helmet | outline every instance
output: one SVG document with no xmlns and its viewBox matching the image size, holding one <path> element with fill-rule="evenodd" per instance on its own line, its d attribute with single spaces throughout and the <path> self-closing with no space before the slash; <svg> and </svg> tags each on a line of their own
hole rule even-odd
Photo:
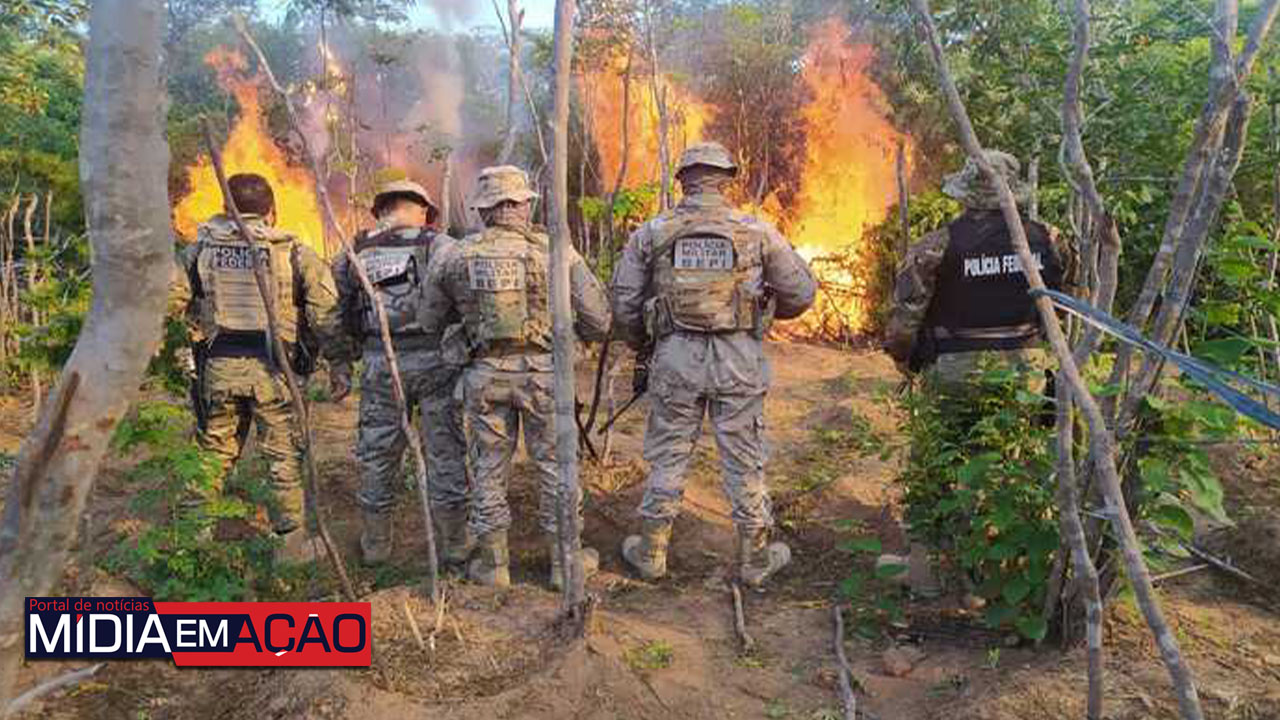
<svg viewBox="0 0 1280 720">
<path fill-rule="evenodd" d="M 677 174 L 693 166 L 702 165 L 730 171 L 736 173 L 738 168 L 731 155 L 724 146 L 716 142 L 701 142 L 688 147 L 681 156 L 676 170 Z"/>
<path fill-rule="evenodd" d="M 407 197 L 421 202 L 428 210 L 428 217 L 433 218 L 439 210 L 426 189 L 416 182 L 406 179 L 385 182 L 378 190 L 374 198 L 371 211 L 376 218 L 385 204 L 399 197 Z"/>
<path fill-rule="evenodd" d="M 540 196 L 530 188 L 527 174 L 519 168 L 511 165 L 487 167 L 479 173 L 472 199 L 472 207 L 478 210 L 491 208 L 504 201 L 524 202 L 536 199 Z"/>
</svg>

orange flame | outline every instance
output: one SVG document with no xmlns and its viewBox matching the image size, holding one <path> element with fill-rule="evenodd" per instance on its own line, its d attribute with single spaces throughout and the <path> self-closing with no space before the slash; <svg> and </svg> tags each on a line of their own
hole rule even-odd
<svg viewBox="0 0 1280 720">
<path fill-rule="evenodd" d="M 297 235 L 305 243 L 321 254 L 326 253 L 322 220 L 311 174 L 304 169 L 291 166 L 269 132 L 259 96 L 260 76 L 245 77 L 247 62 L 242 54 L 220 46 L 205 56 L 205 62 L 217 70 L 220 85 L 235 97 L 240 110 L 221 153 L 226 172 L 229 176 L 239 173 L 255 173 L 264 177 L 274 190 L 278 226 Z M 187 183 L 191 190 L 174 208 L 174 225 L 180 235 L 194 240 L 197 226 L 223 210 L 223 198 L 209 156 L 201 155 L 187 170 Z"/>
<path fill-rule="evenodd" d="M 812 98 L 802 110 L 807 142 L 806 159 L 795 206 L 789 209 L 791 238 L 799 253 L 811 261 L 838 251 L 849 255 L 845 263 L 815 263 L 815 270 L 824 287 L 814 308 L 796 323 L 812 331 L 838 327 L 843 332 L 856 332 L 866 327 L 869 311 L 864 282 L 847 261 L 861 262 L 858 243 L 866 227 L 883 221 L 897 200 L 896 169 L 896 145 L 903 143 L 905 156 L 910 157 L 911 140 L 897 131 L 888 118 L 887 99 L 869 74 L 874 52 L 870 45 L 849 42 L 851 30 L 839 20 L 830 20 L 818 26 L 807 50 L 801 74 Z"/>
<path fill-rule="evenodd" d="M 600 158 L 600 177 L 605 191 L 611 191 L 617 180 L 623 154 L 623 110 L 626 103 L 624 87 L 627 59 L 622 55 L 615 55 L 604 67 L 586 71 L 580 86 L 594 143 Z M 628 140 L 625 186 L 660 181 L 659 151 L 661 143 L 660 117 L 653 83 L 647 70 L 637 63 L 631 69 L 630 109 L 627 127 Z M 665 95 L 668 109 L 670 158 L 673 164 L 685 147 L 701 140 L 705 126 L 710 122 L 714 110 L 686 90 L 661 74 L 657 80 L 657 93 Z"/>
</svg>

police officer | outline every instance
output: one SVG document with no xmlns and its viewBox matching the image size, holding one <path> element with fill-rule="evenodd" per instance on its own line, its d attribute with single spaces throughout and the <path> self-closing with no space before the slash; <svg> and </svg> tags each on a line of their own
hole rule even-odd
<svg viewBox="0 0 1280 720">
<path fill-rule="evenodd" d="M 237 174 L 228 179 L 229 190 L 253 237 L 245 239 L 227 213 L 216 215 L 198 228 L 196 241 L 181 258 L 186 282 L 175 289 L 177 302 L 184 305 L 195 322 L 200 351 L 198 443 L 222 463 L 213 492 L 221 493 L 222 479 L 243 448 L 246 426 L 256 426 L 259 450 L 266 459 L 277 499 L 269 514 L 274 532 L 285 539 L 285 557 L 298 558 L 305 549 L 299 529 L 303 514 L 302 463 L 299 430 L 280 364 L 295 361 L 295 370 L 304 371 L 301 343 L 313 331 L 320 344 L 331 338 L 338 325 L 335 288 L 327 265 L 294 235 L 275 227 L 274 191 L 264 178 L 255 174 Z M 269 344 L 267 316 L 254 273 L 254 254 L 266 258 L 276 295 L 272 302 L 280 322 L 279 333 L 291 356 L 278 359 Z"/>
<path fill-rule="evenodd" d="M 722 192 L 733 180 L 738 169 L 726 149 L 717 143 L 700 143 L 685 150 L 676 172 L 684 195 L 678 206 L 643 225 L 629 239 L 613 278 L 616 333 L 641 354 L 653 346 L 649 385 L 651 405 L 643 452 L 650 469 L 641 506 L 642 532 L 623 541 L 622 556 L 643 577 L 654 580 L 666 574 L 667 547 L 684 491 L 684 473 L 701 430 L 704 415 L 709 415 L 720 453 L 724 487 L 730 499 L 738 543 L 737 563 L 741 580 L 756 588 L 789 561 L 790 551 L 784 543 L 767 541 L 773 522 L 763 468 L 765 459 L 763 406 L 770 375 L 762 343 L 771 318 L 796 318 L 812 304 L 817 285 L 808 265 L 772 225 L 734 209 Z M 644 389 L 643 367 L 636 390 Z"/>
<path fill-rule="evenodd" d="M 965 211 L 945 228 L 929 233 L 910 248 L 895 281 L 893 302 L 886 328 L 885 348 L 904 374 L 925 373 L 926 380 L 951 393 L 961 393 L 985 357 L 1028 370 L 1037 364 L 1041 334 L 1038 316 L 993 187 L 971 158 L 960 172 L 947 177 L 942 192 L 960 201 Z M 1055 228 L 1023 217 L 1032 252 L 1050 289 L 1063 289 L 1074 274 L 1074 252 Z M 1010 154 L 989 149 L 985 157 L 1008 182 L 1021 207 L 1030 199 L 1031 188 L 1020 180 L 1020 162 Z"/>
<path fill-rule="evenodd" d="M 439 332 L 428 332 L 418 323 L 417 304 L 429 259 L 452 239 L 431 229 L 439 211 L 426 190 L 416 182 L 401 180 L 385 183 L 374 197 L 372 211 L 378 225 L 354 238 L 354 248 L 384 307 L 411 418 L 414 411 L 420 412 L 420 431 L 426 455 L 428 487 L 442 560 L 447 565 L 461 566 L 469 553 L 467 532 L 468 486 L 461 406 L 453 397 L 459 370 L 442 362 L 439 350 Z M 400 425 L 401 417 L 373 303 L 367 297 L 345 255 L 338 256 L 333 267 L 345 337 L 328 349 L 333 397 L 338 402 L 351 390 L 351 362 L 363 357 L 357 450 L 362 484 L 356 498 L 362 509 L 363 526 L 360 543 L 364 564 L 384 563 L 393 549 L 391 512 L 395 503 L 406 439 Z"/>
<path fill-rule="evenodd" d="M 486 167 L 479 175 L 472 202 L 485 228 L 433 257 L 420 309 L 420 321 L 427 332 L 446 332 L 445 346 L 455 345 L 468 363 L 460 386 L 465 410 L 470 465 L 474 484 L 471 527 L 479 545 L 467 571 L 473 582 L 504 587 L 510 583 L 507 535 L 511 520 L 506 488 L 521 426 L 527 450 L 536 470 L 540 497 L 539 524 L 547 536 L 551 560 L 551 584 L 558 589 L 564 580 L 558 549 L 556 504 L 559 487 L 555 459 L 551 317 L 548 303 L 549 237 L 531 224 L 532 201 L 538 197 L 528 186 L 527 174 L 513 166 Z M 574 252 L 570 258 L 573 323 L 580 340 L 603 340 L 610 326 L 609 303 L 602 287 L 581 257 Z M 582 561 L 588 574 L 599 562 L 594 550 L 584 547 Z M 461 314 L 461 324 L 445 329 L 453 312 Z"/>
</svg>

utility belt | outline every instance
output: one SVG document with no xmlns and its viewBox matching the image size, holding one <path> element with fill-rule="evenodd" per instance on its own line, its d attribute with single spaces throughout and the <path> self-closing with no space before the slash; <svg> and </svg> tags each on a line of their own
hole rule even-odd
<svg viewBox="0 0 1280 720">
<path fill-rule="evenodd" d="M 982 351 L 1009 351 L 1023 349 L 1038 344 L 1042 338 L 1038 323 L 1026 323 L 1017 325 L 981 328 L 956 328 L 934 327 L 930 330 L 933 341 L 934 353 L 939 354 Z"/>
<path fill-rule="evenodd" d="M 440 343 L 438 338 L 419 332 L 396 334 L 391 335 L 393 348 L 397 352 L 409 352 L 425 350 L 439 350 Z M 363 348 L 365 352 L 384 352 L 385 348 L 381 336 L 376 334 L 366 336 L 363 342 Z"/>
<path fill-rule="evenodd" d="M 488 343 L 485 347 L 477 349 L 474 353 L 475 359 L 501 358 L 517 356 L 534 356 L 550 354 L 550 349 L 528 341 L 502 340 L 496 340 Z"/>
<path fill-rule="evenodd" d="M 740 332 L 750 332 L 756 339 L 763 340 L 773 319 L 773 301 L 764 302 L 756 298 L 741 296 L 736 297 L 734 310 L 735 320 L 734 324 L 711 328 L 700 328 L 678 321 L 672 309 L 669 299 L 662 296 L 656 296 L 647 301 L 644 306 L 644 321 L 648 336 L 656 340 L 661 339 L 678 331 L 683 332 L 709 334 L 726 334 Z"/>
<path fill-rule="evenodd" d="M 272 354 L 268 344 L 268 338 L 266 332 L 246 331 L 220 331 L 208 344 L 205 357 L 212 358 L 255 358 L 267 361 L 271 359 Z M 286 343 L 286 350 L 291 347 L 291 343 Z"/>
<path fill-rule="evenodd" d="M 267 333 L 258 331 L 221 331 L 208 343 L 203 356 L 208 359 L 225 358 L 250 358 L 257 359 L 267 364 L 273 372 L 279 372 L 280 368 L 276 365 L 273 349 L 269 348 Z M 315 372 L 315 357 L 306 347 L 290 342 L 283 342 L 284 347 L 291 369 L 298 375 L 308 376 Z"/>
</svg>

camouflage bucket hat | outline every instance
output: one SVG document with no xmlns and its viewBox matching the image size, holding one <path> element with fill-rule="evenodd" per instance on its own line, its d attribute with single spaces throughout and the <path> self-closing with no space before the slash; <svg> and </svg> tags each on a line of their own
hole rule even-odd
<svg viewBox="0 0 1280 720">
<path fill-rule="evenodd" d="M 504 201 L 525 202 L 538 198 L 540 196 L 530 188 L 527 174 L 519 168 L 509 165 L 484 168 L 477 179 L 471 202 L 472 207 L 478 210 L 491 208 Z"/>
<path fill-rule="evenodd" d="M 693 166 L 702 165 L 728 170 L 736 173 L 738 168 L 731 155 L 723 145 L 715 142 L 702 142 L 690 146 L 682 153 L 677 168 L 677 174 Z"/>
<path fill-rule="evenodd" d="M 428 209 L 428 216 L 431 217 L 438 213 L 438 208 L 425 188 L 416 182 L 406 179 L 388 182 L 380 186 L 374 198 L 371 211 L 376 218 L 385 204 L 397 197 L 410 197 L 422 202 Z"/>
<path fill-rule="evenodd" d="M 977 209 L 999 209 L 1000 205 L 996 191 L 977 164 L 969 157 L 961 171 L 947 176 L 943 186 L 943 193 L 959 201 L 967 207 Z M 1024 205 L 1030 198 L 1030 188 L 1022 181 L 1020 163 L 1013 155 L 997 150 L 986 150 L 984 154 L 987 160 L 1008 183 L 1018 204 Z"/>
</svg>

